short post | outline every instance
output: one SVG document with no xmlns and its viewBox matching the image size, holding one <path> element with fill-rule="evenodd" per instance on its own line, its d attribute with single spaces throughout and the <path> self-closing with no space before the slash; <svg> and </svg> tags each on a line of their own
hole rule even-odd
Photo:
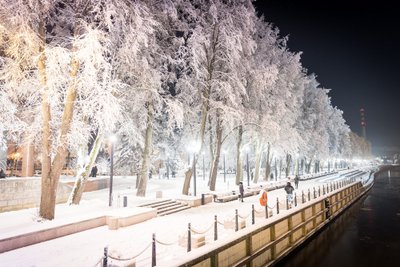
<svg viewBox="0 0 400 267">
<path fill-rule="evenodd" d="M 325 195 L 325 186 L 323 184 L 323 195 Z"/>
<path fill-rule="evenodd" d="M 265 208 L 266 216 L 265 214 L 266 218 L 267 220 L 269 216 L 268 211 L 268 205 L 266 202 Z"/>
<path fill-rule="evenodd" d="M 205 203 L 205 195 L 203 192 L 201 195 L 201 205 L 204 205 Z"/>
<path fill-rule="evenodd" d="M 287 197 L 286 199 L 286 208 L 288 211 L 289 207 L 289 201 Z"/>
<path fill-rule="evenodd" d="M 322 196 L 321 195 L 320 185 L 318 188 L 318 197 Z"/>
<path fill-rule="evenodd" d="M 238 211 L 239 210 L 235 209 L 235 231 L 237 232 L 239 228 L 238 221 Z"/>
<path fill-rule="evenodd" d="M 217 224 L 218 224 L 217 215 L 215 215 L 214 218 L 214 240 L 215 242 L 218 238 L 218 231 L 217 233 L 218 229 Z"/>
<path fill-rule="evenodd" d="M 302 191 L 302 202 L 304 205 L 305 201 L 305 197 L 303 189 Z"/>
<path fill-rule="evenodd" d="M 128 201 L 127 203 L 128 199 L 128 198 L 129 197 L 125 196 L 123 198 L 123 207 L 127 207 L 128 203 L 127 205 Z"/>
<path fill-rule="evenodd" d="M 255 222 L 255 215 L 254 204 L 252 204 L 252 223 L 254 226 Z"/>
<path fill-rule="evenodd" d="M 297 196 L 295 192 L 294 197 L 294 202 L 296 208 L 297 206 Z"/>
<path fill-rule="evenodd" d="M 108 263 L 108 247 L 104 247 L 103 256 L 103 267 L 107 267 Z"/>
<path fill-rule="evenodd" d="M 152 236 L 152 267 L 156 266 L 156 240 L 155 233 L 153 233 Z"/>
<path fill-rule="evenodd" d="M 310 189 L 308 189 L 308 201 L 310 201 Z"/>
<path fill-rule="evenodd" d="M 187 252 L 190 252 L 191 250 L 191 223 L 188 223 L 188 241 L 187 248 Z"/>
<path fill-rule="evenodd" d="M 279 214 L 279 200 L 277 197 L 276 209 L 277 207 L 277 214 Z"/>
<path fill-rule="evenodd" d="M 316 191 L 314 186 L 313 188 L 313 192 L 314 200 L 316 197 Z"/>
</svg>

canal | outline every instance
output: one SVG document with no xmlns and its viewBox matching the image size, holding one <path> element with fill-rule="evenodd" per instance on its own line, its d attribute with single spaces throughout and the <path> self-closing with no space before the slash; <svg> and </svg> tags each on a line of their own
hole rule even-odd
<svg viewBox="0 0 400 267">
<path fill-rule="evenodd" d="M 338 218 L 330 224 L 321 232 L 290 255 L 275 266 L 293 267 L 297 266 L 327 267 L 360 266 L 364 267 L 375 266 L 400 266 L 400 177 L 390 177 L 390 172 L 388 172 L 375 179 L 374 185 L 368 193 L 347 210 Z"/>
</svg>

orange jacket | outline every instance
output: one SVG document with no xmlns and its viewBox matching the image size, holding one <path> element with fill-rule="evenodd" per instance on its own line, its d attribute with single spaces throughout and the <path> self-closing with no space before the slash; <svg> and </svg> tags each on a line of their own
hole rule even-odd
<svg viewBox="0 0 400 267">
<path fill-rule="evenodd" d="M 261 190 L 259 200 L 261 206 L 266 206 L 268 201 L 267 190 L 266 192 L 263 188 L 263 190 Z"/>
</svg>

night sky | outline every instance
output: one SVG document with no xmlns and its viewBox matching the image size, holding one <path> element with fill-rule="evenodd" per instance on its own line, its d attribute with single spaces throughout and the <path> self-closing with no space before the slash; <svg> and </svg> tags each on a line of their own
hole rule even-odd
<svg viewBox="0 0 400 267">
<path fill-rule="evenodd" d="M 309 73 L 315 73 L 322 87 L 332 89 L 330 93 L 332 104 L 344 111 L 344 117 L 353 132 L 361 135 L 360 117 L 359 108 L 364 107 L 367 126 L 367 138 L 372 144 L 373 154 L 382 154 L 382 149 L 386 147 L 400 147 L 400 96 L 398 88 L 400 84 L 400 26 L 398 10 L 394 5 L 384 1 L 375 2 L 361 1 L 342 1 L 333 1 L 329 3 L 325 1 L 280 1 L 258 0 L 254 3 L 258 11 L 264 14 L 267 21 L 272 23 L 280 29 L 281 36 L 289 36 L 288 46 L 290 51 L 302 51 L 302 63 Z"/>
</svg>

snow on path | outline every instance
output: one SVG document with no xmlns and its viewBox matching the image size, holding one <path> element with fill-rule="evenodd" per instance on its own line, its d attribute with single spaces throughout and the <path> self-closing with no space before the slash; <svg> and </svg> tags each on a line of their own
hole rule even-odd
<svg viewBox="0 0 400 267">
<path fill-rule="evenodd" d="M 167 260 L 186 255 L 186 246 L 178 246 L 178 239 L 186 237 L 188 223 L 192 224 L 192 229 L 203 232 L 212 227 L 214 215 L 218 215 L 218 221 L 222 222 L 234 219 L 235 209 L 238 209 L 239 216 L 246 217 L 246 225 L 251 225 L 251 208 L 253 204 L 256 210 L 261 211 L 262 207 L 258 204 L 258 196 L 246 197 L 244 202 L 234 201 L 223 203 L 212 203 L 166 216 L 159 217 L 134 225 L 116 230 L 109 230 L 107 226 L 97 228 L 29 246 L 0 254 L 0 266 L 14 267 L 41 266 L 95 266 L 102 257 L 104 247 L 108 246 L 112 255 L 127 258 L 140 254 L 136 259 L 136 266 L 151 266 L 151 246 L 152 234 L 155 233 L 158 241 L 167 244 L 173 243 L 173 245 L 165 245 L 157 244 L 157 259 Z M 22 233 L 32 229 L 43 229 L 50 226 L 61 224 L 73 219 L 85 218 L 111 210 L 108 206 L 108 189 L 98 191 L 85 194 L 81 205 L 73 207 L 63 205 L 57 205 L 56 212 L 56 219 L 52 221 L 38 222 L 37 209 L 30 209 L 10 212 L 0 213 L 0 237 L 6 233 L 13 234 Z M 173 180 L 164 180 L 152 179 L 149 183 L 149 195 L 155 196 L 156 191 L 162 190 L 164 197 L 174 198 L 179 197 L 180 186 L 184 178 L 177 178 Z M 120 177 L 115 179 L 115 195 L 128 195 L 129 207 L 155 198 L 150 197 L 146 198 L 133 197 L 133 187 L 135 180 L 130 177 Z M 269 192 L 269 207 L 275 207 L 276 199 L 279 197 L 281 203 L 285 203 L 285 193 L 282 188 Z M 315 180 L 300 181 L 299 188 L 295 191 L 299 197 L 302 189 L 307 193 L 307 189 L 323 185 Z M 227 190 L 238 190 L 234 184 L 233 175 L 227 178 L 227 183 L 218 184 L 216 188 L 223 188 Z M 231 229 L 223 229 L 223 225 L 219 225 L 219 241 L 235 231 Z M 197 186 L 198 192 L 207 192 L 205 181 L 200 180 Z M 206 240 L 213 240 L 213 233 L 212 229 L 206 233 Z M 256 217 L 256 223 L 266 219 Z"/>
</svg>

